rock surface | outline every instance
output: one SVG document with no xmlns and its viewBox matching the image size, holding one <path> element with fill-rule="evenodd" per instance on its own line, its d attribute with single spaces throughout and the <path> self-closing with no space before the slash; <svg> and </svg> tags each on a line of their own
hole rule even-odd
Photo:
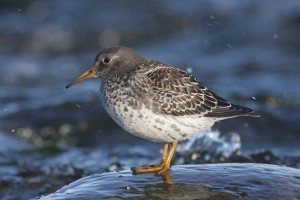
<svg viewBox="0 0 300 200">
<path fill-rule="evenodd" d="M 137 175 L 133 176 L 129 170 L 91 175 L 78 180 L 49 195 L 40 197 L 39 200 L 82 199 L 300 199 L 300 170 L 292 168 L 274 165 L 260 164 L 205 164 L 201 165 L 185 165 L 173 166 L 169 173 L 162 176 L 156 176 L 151 174 L 145 175 Z"/>
</svg>

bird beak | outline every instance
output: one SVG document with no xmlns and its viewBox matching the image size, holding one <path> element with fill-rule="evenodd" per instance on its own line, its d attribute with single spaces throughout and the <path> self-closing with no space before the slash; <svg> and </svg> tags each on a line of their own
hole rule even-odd
<svg viewBox="0 0 300 200">
<path fill-rule="evenodd" d="M 71 82 L 65 87 L 66 89 L 84 80 L 94 77 L 96 77 L 96 71 L 92 68 L 88 70 L 82 74 L 77 78 Z"/>
</svg>

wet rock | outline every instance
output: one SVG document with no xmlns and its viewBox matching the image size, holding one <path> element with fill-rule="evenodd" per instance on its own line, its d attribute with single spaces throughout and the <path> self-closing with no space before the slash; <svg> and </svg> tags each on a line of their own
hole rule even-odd
<svg viewBox="0 0 300 200">
<path fill-rule="evenodd" d="M 39 200 L 82 199 L 170 199 L 264 199 L 300 199 L 300 170 L 292 168 L 273 165 L 261 164 L 205 164 L 201 165 L 183 165 L 173 166 L 169 173 L 167 173 L 162 176 L 157 176 L 150 174 L 133 176 L 129 170 L 98 174 L 94 174 L 78 180 L 49 195 L 40 197 Z"/>
</svg>

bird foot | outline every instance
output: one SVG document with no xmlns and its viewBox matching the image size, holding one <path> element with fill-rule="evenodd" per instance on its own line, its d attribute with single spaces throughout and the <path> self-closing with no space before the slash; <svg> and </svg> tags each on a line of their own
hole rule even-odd
<svg viewBox="0 0 300 200">
<path fill-rule="evenodd" d="M 169 169 L 170 167 L 165 166 L 155 174 L 160 175 L 162 175 L 166 173 Z"/>
<path fill-rule="evenodd" d="M 136 167 L 131 168 L 131 170 L 133 175 L 142 174 L 148 174 L 150 173 L 158 175 L 165 175 L 170 167 L 171 160 L 172 158 L 177 145 L 177 143 L 176 141 L 171 143 L 171 147 L 168 155 L 168 143 L 164 143 L 164 148 L 161 161 L 160 164 L 151 165 L 147 165 Z"/>
<path fill-rule="evenodd" d="M 139 167 L 136 168 L 139 168 L 147 169 L 152 168 L 161 167 L 165 164 L 162 163 L 158 163 L 160 164 L 147 165 L 143 165 Z"/>
<path fill-rule="evenodd" d="M 132 167 L 131 170 L 133 174 L 133 175 L 154 173 L 155 174 L 161 174 L 165 172 L 168 168 L 163 164 L 156 164 L 154 165 L 147 165 L 136 167 Z M 164 172 L 161 172 L 162 171 Z"/>
</svg>

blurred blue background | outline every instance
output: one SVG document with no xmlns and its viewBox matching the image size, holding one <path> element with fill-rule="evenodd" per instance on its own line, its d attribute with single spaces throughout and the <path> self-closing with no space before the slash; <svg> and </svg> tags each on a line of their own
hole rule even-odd
<svg viewBox="0 0 300 200">
<path fill-rule="evenodd" d="M 140 54 L 189 71 L 210 89 L 233 103 L 250 107 L 262 113 L 262 118 L 244 118 L 228 120 L 217 124 L 213 129 L 220 132 L 220 137 L 226 137 L 234 132 L 240 145 L 239 153 L 244 156 L 267 150 L 279 156 L 300 156 L 300 150 L 300 79 L 299 75 L 300 71 L 300 1 L 275 1 L 270 0 L 234 1 L 210 0 L 185 2 L 161 0 L 147 1 L 128 0 L 118 1 L 79 0 L 9 1 L 0 1 L 0 175 L 0 193 L 10 194 L 3 181 L 13 185 L 21 179 L 20 191 L 26 191 L 33 186 L 29 179 L 23 179 L 25 175 L 39 177 L 35 194 L 42 194 L 52 191 L 74 179 L 96 171 L 108 171 L 158 159 L 161 145 L 143 140 L 126 133 L 113 122 L 103 109 L 98 98 L 99 79 L 87 81 L 68 90 L 64 88 L 66 84 L 91 66 L 97 53 L 102 49 L 116 45 L 130 46 Z M 65 176 L 63 181 L 51 181 L 53 176 Z M 44 186 L 47 181 L 52 187 Z M 34 195 L 29 191 L 27 196 Z"/>
</svg>

